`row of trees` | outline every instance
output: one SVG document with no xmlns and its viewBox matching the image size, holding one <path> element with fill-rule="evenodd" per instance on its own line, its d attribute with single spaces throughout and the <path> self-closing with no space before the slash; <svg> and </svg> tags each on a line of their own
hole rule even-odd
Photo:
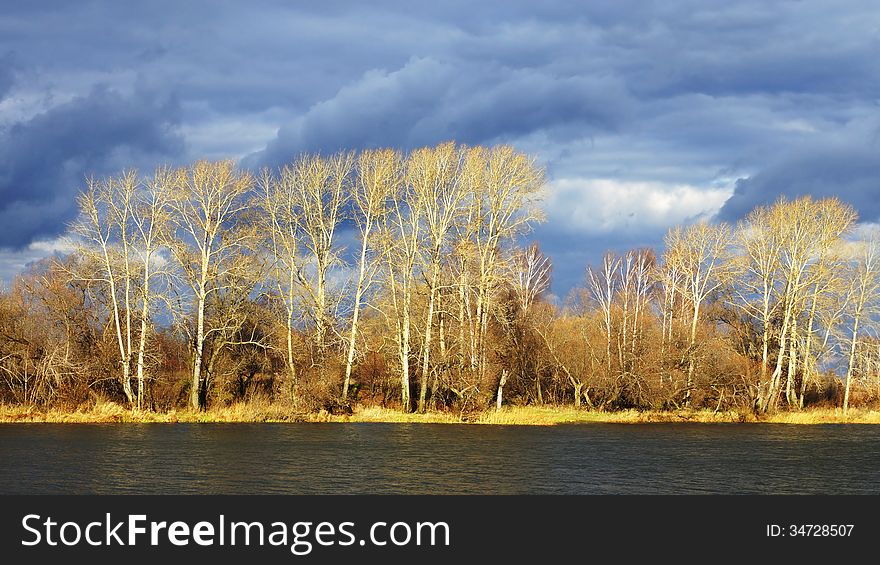
<svg viewBox="0 0 880 565">
<path fill-rule="evenodd" d="M 79 199 L 80 217 L 73 227 L 79 249 L 53 268 L 72 287 L 82 288 L 83 305 L 113 339 L 113 365 L 126 401 L 143 408 L 151 343 L 164 321 L 189 344 L 190 404 L 204 410 L 218 367 L 232 357 L 246 358 L 252 378 L 258 371 L 276 376 L 296 399 L 302 378 L 327 384 L 342 370 L 340 400 L 347 401 L 355 365 L 376 346 L 371 340 L 393 336 L 401 403 L 409 411 L 415 391 L 419 408 L 450 379 L 451 368 L 487 378 L 486 342 L 497 289 L 503 279 L 505 249 L 541 215 L 535 205 L 543 186 L 542 174 L 530 158 L 508 147 L 471 148 L 449 143 L 404 155 L 390 150 L 303 157 L 276 172 L 265 170 L 255 177 L 227 162 L 200 162 L 183 169 L 161 169 L 148 179 L 131 172 L 103 180 L 91 180 Z M 351 253 L 339 239 L 342 230 L 358 234 L 357 253 Z M 451 338 L 449 316 L 457 309 L 458 339 Z M 384 327 L 369 337 L 360 328 L 366 323 Z M 277 372 L 277 360 L 283 356 L 286 370 Z"/>
<path fill-rule="evenodd" d="M 835 199 L 816 200 L 805 197 L 756 208 L 738 225 L 700 223 L 671 229 L 665 239 L 665 251 L 658 263 L 652 250 L 635 250 L 620 256 L 606 254 L 600 267 L 588 269 L 588 286 L 580 315 L 595 318 L 591 328 L 587 319 L 583 331 L 600 334 L 591 341 L 605 346 L 597 355 L 591 344 L 592 365 L 579 373 L 595 376 L 599 372 L 626 391 L 625 403 L 661 407 L 691 405 L 693 395 L 699 392 L 702 404 L 722 406 L 725 399 L 764 412 L 776 410 L 782 401 L 790 408 L 804 408 L 808 397 L 837 396 L 837 374 L 843 377 L 841 403 L 847 410 L 854 381 L 873 398 L 880 382 L 876 369 L 880 279 L 880 243 L 876 227 L 855 229 L 857 216 L 852 207 Z"/>
<path fill-rule="evenodd" d="M 76 251 L 44 263 L 18 278 L 0 298 L 0 395 L 11 403 L 76 405 L 97 391 L 140 409 L 166 409 L 188 403 L 194 409 L 260 394 L 293 410 L 346 409 L 352 401 L 397 405 L 406 411 L 432 408 L 479 409 L 504 403 L 571 403 L 604 409 L 681 407 L 748 408 L 763 412 L 821 402 L 870 402 L 880 394 L 880 343 L 875 336 L 880 269 L 876 236 L 856 226 L 853 208 L 836 200 L 798 199 L 756 209 L 737 226 L 702 223 L 670 229 L 660 258 L 647 248 L 606 255 L 599 265 L 587 269 L 583 285 L 561 306 L 547 300 L 552 265 L 535 244 L 522 248 L 517 244 L 540 217 L 543 174 L 531 158 L 507 146 L 469 147 L 448 143 L 403 154 L 390 150 L 303 156 L 281 169 L 252 175 L 229 162 L 199 162 L 184 168 L 160 168 L 147 178 L 132 172 L 89 182 L 78 201 L 81 214 L 72 228 Z"/>
</svg>

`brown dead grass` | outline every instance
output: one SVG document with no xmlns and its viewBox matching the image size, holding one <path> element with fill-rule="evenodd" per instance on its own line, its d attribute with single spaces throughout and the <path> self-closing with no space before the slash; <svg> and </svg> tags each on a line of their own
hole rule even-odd
<svg viewBox="0 0 880 565">
<path fill-rule="evenodd" d="M 376 422 L 399 423 L 464 423 L 502 425 L 534 425 L 539 426 L 586 423 L 643 423 L 684 422 L 714 423 L 731 422 L 761 422 L 803 425 L 847 423 L 880 424 L 880 410 L 851 409 L 844 418 L 842 409 L 818 408 L 795 412 L 782 412 L 758 417 L 749 412 L 720 412 L 688 410 L 676 411 L 638 411 L 632 410 L 611 412 L 580 410 L 567 406 L 546 406 L 506 407 L 499 411 L 488 411 L 463 415 L 456 412 L 429 412 L 425 414 L 404 413 L 394 409 L 378 407 L 356 407 L 352 415 L 331 415 L 325 411 L 306 413 L 294 411 L 284 406 L 263 401 L 241 402 L 229 406 L 215 407 L 206 412 L 185 410 L 162 413 L 130 410 L 113 402 L 99 399 L 85 407 L 72 411 L 0 405 L 0 423 L 26 422 L 79 423 L 112 423 L 131 422 L 135 423 L 268 422 Z"/>
</svg>

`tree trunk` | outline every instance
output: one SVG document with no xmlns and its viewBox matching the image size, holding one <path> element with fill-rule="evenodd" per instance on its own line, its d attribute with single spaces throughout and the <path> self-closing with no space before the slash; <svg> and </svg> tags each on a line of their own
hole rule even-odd
<svg viewBox="0 0 880 565">
<path fill-rule="evenodd" d="M 507 379 L 507 370 L 502 370 L 501 378 L 500 378 L 497 390 L 496 399 L 496 411 L 500 411 L 502 406 L 503 396 L 503 387 L 505 386 Z"/>
<path fill-rule="evenodd" d="M 293 353 L 293 331 L 292 322 L 289 315 L 288 319 L 286 340 L 287 346 L 287 361 L 291 382 L 295 384 L 296 378 L 296 371 Z"/>
<path fill-rule="evenodd" d="M 428 312 L 427 312 L 423 344 L 419 399 L 418 404 L 418 412 L 422 414 L 425 410 L 425 403 L 428 381 L 430 348 L 432 336 L 433 317 L 437 285 L 439 278 L 439 249 L 435 249 L 435 260 L 432 266 L 431 284 L 429 295 Z"/>
<path fill-rule="evenodd" d="M 402 324 L 402 331 L 400 349 L 400 360 L 402 369 L 401 376 L 401 395 L 402 405 L 404 412 L 411 412 L 409 368 L 409 361 L 410 345 L 409 341 L 410 335 L 410 320 L 409 313 L 408 298 L 405 297 L 405 302 L 403 307 L 404 317 Z"/>
<path fill-rule="evenodd" d="M 695 350 L 697 326 L 700 307 L 699 301 L 694 304 L 693 318 L 691 326 L 689 344 L 689 360 L 686 387 L 685 406 L 690 408 L 691 392 L 693 385 L 695 366 L 695 360 L 696 354 Z"/>
<path fill-rule="evenodd" d="M 851 381 L 857 346 L 857 340 L 860 312 L 857 312 L 854 318 L 852 337 L 848 364 L 845 382 L 845 393 L 843 406 L 844 416 L 847 416 L 848 409 L 851 386 Z"/>
<path fill-rule="evenodd" d="M 577 381 L 574 385 L 574 403 L 576 409 L 580 409 L 581 405 L 581 398 L 584 384 Z"/>
<path fill-rule="evenodd" d="M 197 324 L 194 348 L 192 379 L 190 401 L 191 399 L 191 407 L 195 410 L 200 410 L 203 408 L 202 403 L 202 360 L 204 344 L 204 328 L 205 300 L 204 293 L 201 292 L 198 299 L 197 310 Z"/>
<path fill-rule="evenodd" d="M 619 331 L 617 339 L 618 359 L 620 370 L 624 373 L 628 371 L 627 363 L 624 358 L 624 353 L 626 349 L 628 319 L 629 315 L 628 310 L 629 303 L 628 294 L 628 289 L 624 286 L 624 294 L 622 318 L 622 326 Z"/>
<path fill-rule="evenodd" d="M 123 390 L 130 407 L 135 406 L 135 398 L 131 383 L 131 367 L 128 359 L 126 358 L 123 362 L 122 370 L 123 376 Z"/>
<path fill-rule="evenodd" d="M 142 310 L 141 328 L 138 348 L 137 367 L 137 380 L 138 384 L 137 399 L 137 409 L 142 411 L 143 407 L 145 380 L 145 354 L 146 338 L 148 327 L 147 320 L 149 312 L 148 303 L 145 295 L 144 303 Z"/>
<path fill-rule="evenodd" d="M 118 300 L 114 276 L 109 256 L 105 247 L 104 252 L 104 257 L 110 290 L 110 298 L 113 312 L 115 328 L 117 336 L 122 374 L 122 385 L 125 396 L 130 407 L 134 404 L 134 397 L 130 380 L 130 359 L 126 352 L 122 331 Z"/>
<path fill-rule="evenodd" d="M 128 390 L 126 394 L 129 398 L 129 402 L 130 406 L 134 407 L 135 403 L 133 391 L 131 389 L 131 383 L 130 378 L 132 355 L 132 314 L 130 301 L 131 285 L 131 272 L 126 241 L 125 228 L 123 224 L 122 228 L 123 232 L 123 246 L 125 257 L 125 281 L 124 290 L 126 343 L 125 350 L 125 366 L 124 371 L 129 375 L 125 377 L 125 381 L 128 385 Z"/>
<path fill-rule="evenodd" d="M 144 265 L 143 300 L 141 311 L 141 324 L 138 348 L 137 365 L 137 380 L 138 384 L 137 399 L 137 409 L 142 411 L 143 407 L 145 380 L 145 351 L 147 336 L 150 294 L 149 293 L 151 272 L 150 271 L 150 265 L 151 253 L 148 251 Z"/>
<path fill-rule="evenodd" d="M 323 362 L 325 354 L 326 340 L 326 292 L 325 269 L 324 265 L 319 263 L 317 269 L 317 300 L 315 316 L 316 318 L 316 343 L 319 362 Z"/>
<path fill-rule="evenodd" d="M 446 364 L 447 358 L 447 349 L 445 325 L 445 319 L 446 317 L 443 309 L 442 302 L 443 296 L 441 292 L 437 297 L 437 307 L 438 311 L 437 315 L 438 319 L 438 340 L 440 351 L 441 362 Z"/>
<path fill-rule="evenodd" d="M 367 245 L 369 230 L 363 236 L 362 246 L 360 258 L 359 271 L 352 316 L 349 345 L 346 361 L 346 366 L 342 390 L 342 402 L 347 401 L 348 393 L 350 385 L 356 344 L 358 320 L 361 301 L 364 289 L 363 287 L 366 276 L 366 257 Z"/>
<path fill-rule="evenodd" d="M 483 337 L 483 314 L 485 306 L 484 301 L 483 284 L 481 280 L 479 290 L 477 294 L 476 315 L 476 348 L 473 353 L 476 361 L 476 366 L 474 367 L 478 372 L 481 382 L 483 377 L 482 364 L 482 358 L 484 346 Z"/>
<path fill-rule="evenodd" d="M 765 398 L 760 403 L 759 410 L 765 413 L 772 409 L 775 409 L 780 391 L 782 367 L 786 352 L 786 343 L 788 335 L 792 307 L 787 299 L 780 336 L 780 343 L 775 366 Z"/>
<path fill-rule="evenodd" d="M 607 375 L 609 379 L 612 375 L 612 365 L 611 346 L 612 334 L 611 336 L 612 329 L 610 303 L 603 306 L 605 310 L 604 314 L 605 322 L 606 344 Z"/>
<path fill-rule="evenodd" d="M 808 318 L 806 338 L 803 357 L 801 386 L 798 404 L 800 409 L 804 409 L 805 395 L 806 388 L 812 374 L 813 367 L 811 355 L 813 336 L 813 330 L 818 298 L 818 291 L 814 291 L 810 314 Z"/>
<path fill-rule="evenodd" d="M 793 390 L 797 367 L 797 359 L 798 355 L 797 350 L 797 319 L 795 318 L 792 324 L 789 351 L 789 360 L 786 383 L 786 401 L 790 407 L 795 405 L 796 401 Z"/>
<path fill-rule="evenodd" d="M 286 331 L 287 361 L 288 369 L 290 377 L 291 390 L 294 394 L 293 397 L 295 403 L 296 401 L 295 389 L 297 382 L 297 378 L 293 347 L 293 335 L 294 327 L 293 323 L 294 307 L 294 294 L 293 290 L 294 280 L 294 270 L 291 268 L 288 274 L 288 294 L 286 308 L 287 308 Z"/>
<path fill-rule="evenodd" d="M 537 401 L 539 405 L 543 405 L 543 398 L 540 377 L 540 375 L 537 370 L 535 374 L 536 389 Z"/>
<path fill-rule="evenodd" d="M 459 303 L 459 341 L 458 345 L 460 361 L 459 368 L 463 368 L 467 354 L 465 344 L 465 324 L 466 326 L 465 309 L 466 305 L 465 300 L 465 265 L 462 263 L 461 270 L 460 279 L 458 287 Z"/>
<path fill-rule="evenodd" d="M 356 303 L 352 318 L 352 324 L 350 332 L 350 341 L 346 359 L 346 367 L 344 377 L 341 397 L 343 402 L 347 401 L 351 380 L 357 334 L 357 328 L 359 312 L 358 304 L 360 299 L 360 290 L 356 294 Z"/>
<path fill-rule="evenodd" d="M 765 282 L 764 292 L 762 318 L 762 351 L 761 374 L 761 383 L 763 384 L 766 380 L 769 356 L 769 333 L 771 324 L 769 302 L 769 289 Z"/>
<path fill-rule="evenodd" d="M 772 409 L 775 409 L 780 391 L 781 379 L 781 372 L 786 353 L 787 334 L 787 330 L 784 325 L 780 338 L 780 344 L 775 367 L 771 377 L 770 384 L 768 389 L 767 396 L 764 402 L 762 411 L 766 412 Z"/>
</svg>

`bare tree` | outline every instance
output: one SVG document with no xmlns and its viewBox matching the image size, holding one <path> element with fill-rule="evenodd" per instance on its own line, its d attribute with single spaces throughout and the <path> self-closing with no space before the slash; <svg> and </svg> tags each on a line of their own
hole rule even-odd
<svg viewBox="0 0 880 565">
<path fill-rule="evenodd" d="M 599 356 L 595 354 L 589 335 L 589 323 L 586 316 L 562 312 L 561 315 L 553 316 L 548 319 L 539 320 L 535 327 L 536 332 L 541 338 L 551 359 L 554 371 L 561 373 L 572 387 L 575 407 L 580 409 L 582 400 L 586 400 L 588 407 L 594 408 L 589 392 L 590 376 L 595 374 L 598 367 L 602 364 Z"/>
<path fill-rule="evenodd" d="M 137 296 L 140 313 L 140 327 L 137 354 L 137 408 L 142 409 L 144 403 L 145 383 L 146 350 L 151 323 L 151 312 L 157 307 L 160 300 L 162 288 L 156 288 L 167 280 L 167 270 L 168 258 L 162 256 L 168 228 L 168 203 L 174 190 L 182 184 L 181 171 L 168 168 L 161 168 L 156 170 L 152 177 L 144 181 L 141 189 L 135 194 L 132 207 L 133 241 L 135 256 L 139 259 L 140 287 Z"/>
<path fill-rule="evenodd" d="M 460 172 L 463 151 L 450 141 L 435 148 L 423 148 L 410 153 L 406 165 L 406 181 L 412 188 L 414 198 L 420 201 L 424 224 L 426 253 L 424 254 L 425 276 L 428 286 L 428 303 L 422 344 L 420 388 L 417 411 L 424 412 L 429 372 L 429 359 L 431 348 L 435 308 L 440 284 L 441 266 L 447 241 L 455 223 L 462 211 L 461 206 L 464 196 Z"/>
<path fill-rule="evenodd" d="M 106 326 L 103 310 L 92 300 L 91 281 L 71 280 L 70 274 L 76 270 L 81 257 L 75 253 L 69 257 L 39 261 L 26 272 L 18 275 L 0 295 L 0 395 L 5 401 L 28 406 L 49 406 L 58 401 L 80 401 L 86 392 L 109 381 L 118 381 L 118 375 L 106 376 L 117 362 L 114 356 L 101 355 L 103 349 L 100 338 Z M 110 353 L 117 348 L 113 343 Z"/>
<path fill-rule="evenodd" d="M 549 289 L 552 266 L 549 259 L 541 250 L 537 243 L 533 243 L 524 250 L 516 250 L 508 266 L 510 279 L 519 308 L 526 315 L 531 306 L 540 295 Z"/>
<path fill-rule="evenodd" d="M 302 157 L 276 172 L 259 175 L 259 201 L 251 200 L 252 178 L 229 162 L 200 162 L 182 169 L 161 168 L 148 177 L 129 172 L 87 183 L 74 229 L 77 251 L 0 292 L 0 400 L 30 403 L 80 402 L 94 390 L 117 396 L 136 408 L 174 406 L 184 377 L 194 409 L 257 391 L 276 396 L 280 369 L 294 399 L 349 400 L 354 386 L 385 404 L 399 390 L 404 411 L 423 410 L 438 402 L 466 411 L 483 403 L 572 401 L 603 407 L 729 406 L 771 411 L 784 401 L 789 409 L 803 408 L 814 395 L 833 395 L 831 371 L 841 376 L 844 411 L 878 398 L 880 262 L 875 236 L 850 242 L 856 211 L 836 199 L 784 199 L 752 211 L 730 235 L 727 226 L 702 223 L 670 229 L 662 262 L 649 249 L 610 254 L 586 273 L 586 283 L 563 309 L 539 298 L 549 286 L 550 263 L 535 245 L 519 248 L 521 236 L 539 219 L 544 174 L 531 158 L 508 147 L 464 147 L 451 142 L 402 154 L 389 150 Z M 350 271 L 343 268 L 342 225 L 357 225 Z M 162 328 L 162 307 L 167 305 L 177 326 Z M 269 335 L 277 339 L 277 354 L 268 347 Z"/>
<path fill-rule="evenodd" d="M 857 248 L 855 262 L 853 266 L 849 296 L 849 309 L 848 316 L 850 323 L 849 350 L 845 383 L 845 393 L 843 407 L 845 416 L 849 406 L 851 383 L 858 349 L 860 325 L 869 317 L 876 312 L 878 296 L 880 289 L 880 235 L 875 228 L 865 239 L 854 244 Z"/>
<path fill-rule="evenodd" d="M 662 313 L 661 336 L 661 363 L 665 357 L 665 354 L 673 339 L 673 328 L 677 307 L 675 302 L 680 301 L 681 289 L 683 283 L 681 270 L 681 261 L 675 256 L 679 251 L 675 249 L 666 249 L 666 261 L 654 268 L 654 276 L 657 282 L 661 285 L 663 300 L 661 307 Z M 680 238 L 678 234 L 669 236 L 674 240 Z M 672 228 L 673 234 L 676 230 L 680 231 L 680 228 Z M 661 384 L 664 374 L 661 370 Z"/>
<path fill-rule="evenodd" d="M 478 276 L 476 297 L 477 368 L 481 380 L 486 376 L 486 344 L 493 293 L 502 277 L 501 248 L 516 236 L 530 229 L 531 225 L 543 219 L 543 214 L 536 205 L 543 193 L 544 183 L 544 172 L 537 167 L 532 159 L 509 146 L 497 146 L 488 150 L 478 147 L 470 149 L 465 159 L 464 184 L 474 195 L 472 202 L 475 210 L 469 215 L 475 227 L 471 232 Z"/>
<path fill-rule="evenodd" d="M 232 271 L 248 268 L 243 260 L 250 246 L 252 233 L 238 222 L 242 213 L 250 208 L 248 195 L 254 181 L 249 174 L 238 170 L 231 161 L 210 162 L 200 161 L 186 169 L 181 186 L 169 203 L 171 229 L 167 236 L 167 243 L 181 270 L 181 278 L 193 295 L 194 304 L 192 336 L 192 374 L 190 402 L 194 409 L 205 409 L 207 404 L 207 384 L 203 372 L 203 360 L 205 341 L 211 334 L 224 331 L 224 326 L 206 327 L 206 309 L 211 295 L 227 291 L 240 278 L 228 276 Z"/>
<path fill-rule="evenodd" d="M 620 265 L 620 260 L 611 252 L 604 254 L 601 270 L 594 270 L 591 266 L 587 271 L 592 296 L 599 308 L 602 318 L 606 349 L 605 353 L 606 375 L 609 379 L 612 375 L 612 352 L 613 326 L 612 309 L 616 292 L 615 283 Z"/>
<path fill-rule="evenodd" d="M 530 311 L 535 301 L 549 289 L 552 266 L 548 257 L 543 254 L 537 243 L 533 243 L 525 249 L 515 249 L 507 264 L 508 276 L 516 307 L 512 319 L 508 324 L 508 333 L 512 335 L 512 346 L 519 366 L 521 379 L 526 380 L 526 366 L 532 356 L 525 349 L 525 342 L 530 329 Z M 538 403 L 543 405 L 543 396 L 540 375 L 535 372 L 535 390 Z M 498 398 L 501 399 L 502 385 L 498 392 Z"/>
<path fill-rule="evenodd" d="M 727 267 L 732 303 L 758 324 L 761 356 L 761 380 L 756 404 L 759 411 L 767 411 L 775 406 L 782 384 L 781 376 L 784 368 L 786 375 L 785 388 L 788 405 L 803 407 L 807 385 L 816 367 L 814 340 L 817 319 L 827 319 L 830 314 L 822 311 L 823 306 L 835 310 L 833 304 L 839 279 L 839 259 L 836 251 L 842 236 L 856 219 L 853 209 L 834 199 L 815 201 L 807 197 L 792 201 L 781 199 L 771 206 L 755 208 L 737 228 L 736 250 Z M 771 344 L 778 345 L 773 373 L 768 378 Z M 795 383 L 799 371 L 801 375 L 799 390 Z M 827 331 L 821 347 L 827 343 Z"/>
<path fill-rule="evenodd" d="M 733 304 L 758 322 L 760 328 L 761 368 L 761 383 L 766 382 L 768 370 L 770 344 L 773 328 L 773 322 L 780 303 L 775 298 L 781 278 L 779 259 L 781 243 L 778 232 L 771 224 L 770 210 L 763 206 L 755 209 L 737 227 L 735 235 L 737 250 L 725 270 L 729 276 L 730 286 L 733 292 Z"/>
<path fill-rule="evenodd" d="M 286 338 L 286 362 L 291 385 L 295 387 L 297 383 L 297 368 L 294 355 L 294 336 L 300 304 L 298 287 L 301 276 L 302 262 L 299 252 L 299 240 L 293 188 L 293 175 L 290 169 L 283 170 L 279 178 L 274 177 L 268 169 L 263 169 L 259 177 L 261 214 L 257 222 L 264 245 L 268 248 L 268 257 L 267 272 L 270 285 L 284 307 Z"/>
<path fill-rule="evenodd" d="M 843 235 L 847 233 L 857 218 L 855 210 L 835 199 L 827 199 L 816 202 L 815 218 L 817 230 L 816 249 L 814 259 L 809 271 L 806 301 L 809 306 L 806 322 L 806 330 L 803 342 L 801 387 L 797 399 L 798 408 L 803 408 L 806 389 L 812 375 L 816 373 L 817 362 L 814 358 L 814 336 L 816 329 L 815 324 L 820 307 L 828 308 L 834 301 L 834 295 L 838 293 L 843 282 L 839 276 L 842 271 L 842 260 L 839 253 Z M 790 379 L 794 378 L 794 370 L 790 370 Z M 792 404 L 791 394 L 788 402 Z"/>
<path fill-rule="evenodd" d="M 412 302 L 416 281 L 416 264 L 423 245 L 423 200 L 417 198 L 411 186 L 402 182 L 396 191 L 390 197 L 389 209 L 382 219 L 381 230 L 381 242 L 388 280 L 387 287 L 391 296 L 398 359 L 401 373 L 401 398 L 403 410 L 409 412 L 412 408 L 410 389 L 410 366 L 412 319 Z"/>
<path fill-rule="evenodd" d="M 619 280 L 617 287 L 617 298 L 622 307 L 621 318 L 621 325 L 617 339 L 619 363 L 622 371 L 629 373 L 633 372 L 637 346 L 642 330 L 642 321 L 647 305 L 652 282 L 650 275 L 653 266 L 654 258 L 653 253 L 645 249 L 628 251 L 620 261 L 620 268 L 618 272 Z"/>
<path fill-rule="evenodd" d="M 817 260 L 821 260 L 827 250 L 849 227 L 854 215 L 834 199 L 815 201 L 808 196 L 792 201 L 781 199 L 767 210 L 765 220 L 770 237 L 778 238 L 777 251 L 777 269 L 781 280 L 776 290 L 780 322 L 776 331 L 778 346 L 775 365 L 765 392 L 758 400 L 758 410 L 764 412 L 776 407 L 782 387 L 782 375 L 786 368 L 784 362 L 788 360 L 785 385 L 788 404 L 796 404 L 794 384 L 800 339 L 798 331 L 798 322 L 806 310 L 811 291 L 816 298 L 816 282 L 811 273 L 823 270 L 816 268 Z"/>
<path fill-rule="evenodd" d="M 708 296 L 721 285 L 721 281 L 718 276 L 718 266 L 721 261 L 729 240 L 729 228 L 724 224 L 715 225 L 702 222 L 687 227 L 681 231 L 673 230 L 667 235 L 666 246 L 669 251 L 665 262 L 678 262 L 677 270 L 682 273 L 683 281 L 681 293 L 690 306 L 690 322 L 688 367 L 685 402 L 690 403 L 696 359 L 697 329 L 702 305 Z"/>
<path fill-rule="evenodd" d="M 381 226 L 387 212 L 388 200 L 389 196 L 398 192 L 401 181 L 402 167 L 400 155 L 392 150 L 364 151 L 359 155 L 357 163 L 357 179 L 352 189 L 351 198 L 355 210 L 354 217 L 360 231 L 361 247 L 358 262 L 358 270 L 353 303 L 345 372 L 342 390 L 342 400 L 347 400 L 355 354 L 360 310 L 378 267 L 377 257 L 372 257 L 369 252 L 378 246 L 378 242 L 374 241 L 376 232 Z"/>
<path fill-rule="evenodd" d="M 107 296 L 118 347 L 118 363 L 121 372 L 120 379 L 126 399 L 131 406 L 136 405 L 131 383 L 132 341 L 132 303 L 135 283 L 129 247 L 131 240 L 129 231 L 133 196 L 139 183 L 136 172 L 127 170 L 117 178 L 112 177 L 102 180 L 88 179 L 86 190 L 76 197 L 81 216 L 72 227 L 74 232 L 80 239 L 79 252 L 88 260 L 83 264 L 94 266 L 71 274 L 76 278 L 101 285 Z"/>
<path fill-rule="evenodd" d="M 324 361 L 327 338 L 333 328 L 330 313 L 330 302 L 328 294 L 328 273 L 331 267 L 340 260 L 334 239 L 337 228 L 343 219 L 344 208 L 350 193 L 351 174 L 354 164 L 354 155 L 350 153 L 339 153 L 325 158 L 318 156 L 304 156 L 281 173 L 288 178 L 293 204 L 293 218 L 297 224 L 297 232 L 300 244 L 310 255 L 311 268 L 299 269 L 299 280 L 310 299 L 311 312 L 315 325 L 315 342 L 318 362 Z"/>
</svg>

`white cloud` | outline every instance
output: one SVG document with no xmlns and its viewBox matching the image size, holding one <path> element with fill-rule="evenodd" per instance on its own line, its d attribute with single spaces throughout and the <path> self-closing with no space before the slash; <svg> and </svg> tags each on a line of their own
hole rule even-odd
<svg viewBox="0 0 880 565">
<path fill-rule="evenodd" d="M 183 125 L 178 129 L 185 139 L 188 146 L 195 148 L 196 156 L 201 159 L 223 159 L 234 158 L 254 152 L 264 147 L 277 133 L 278 127 L 272 123 L 267 121 L 260 114 L 242 117 L 211 116 L 208 120 Z"/>
<path fill-rule="evenodd" d="M 627 181 L 608 179 L 563 178 L 552 181 L 550 193 L 545 204 L 548 222 L 565 231 L 592 234 L 632 231 L 638 233 L 663 229 L 676 224 L 714 215 L 731 195 L 733 186 L 717 186 L 703 188 L 686 184 L 676 184 L 651 181 Z"/>
<path fill-rule="evenodd" d="M 24 248 L 19 250 L 5 249 L 0 249 L 0 281 L 8 283 L 17 275 L 23 272 L 32 264 L 40 260 L 55 254 L 66 254 L 73 250 L 74 246 L 68 235 L 63 235 L 54 239 L 34 241 Z"/>
<path fill-rule="evenodd" d="M 808 121 L 803 119 L 793 119 L 791 120 L 786 120 L 775 123 L 777 128 L 783 131 L 788 131 L 806 133 L 815 133 L 819 130 Z"/>
</svg>

